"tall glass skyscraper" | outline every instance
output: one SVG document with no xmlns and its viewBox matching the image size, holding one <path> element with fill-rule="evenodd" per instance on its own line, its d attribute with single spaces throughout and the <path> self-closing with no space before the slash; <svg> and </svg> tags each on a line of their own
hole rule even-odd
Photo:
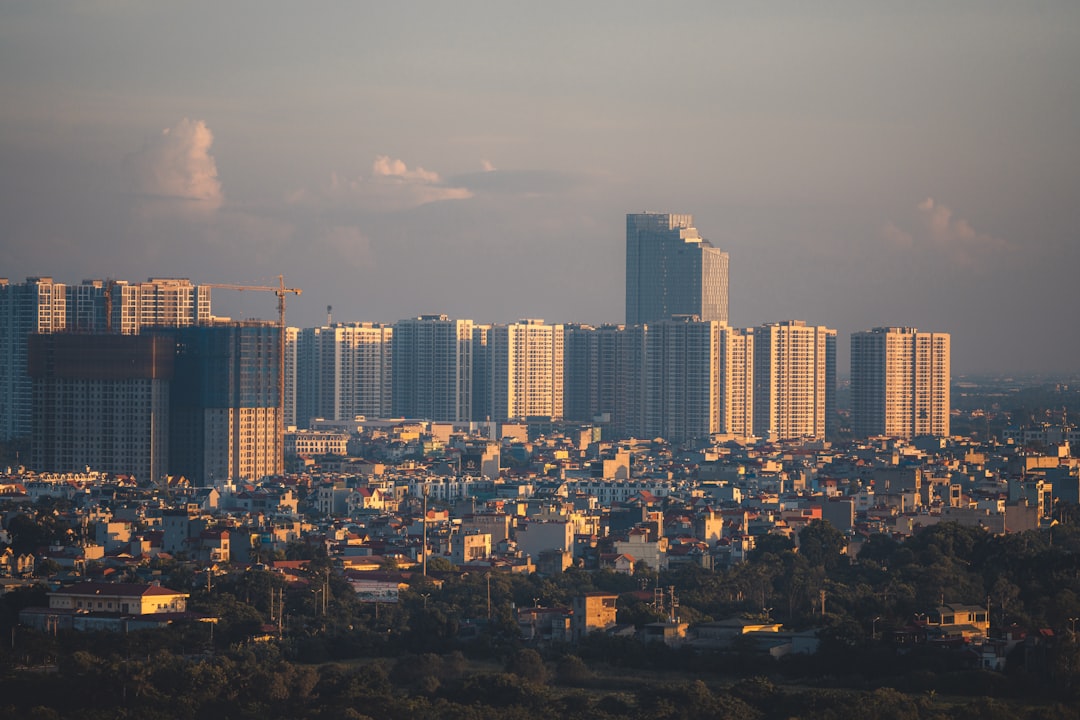
<svg viewBox="0 0 1080 720">
<path fill-rule="evenodd" d="M 692 214 L 641 213 L 627 215 L 626 248 L 626 324 L 631 325 L 652 323 L 671 319 L 675 315 L 696 316 L 705 321 L 728 322 L 728 278 L 729 256 L 701 237 L 693 224 Z"/>
</svg>

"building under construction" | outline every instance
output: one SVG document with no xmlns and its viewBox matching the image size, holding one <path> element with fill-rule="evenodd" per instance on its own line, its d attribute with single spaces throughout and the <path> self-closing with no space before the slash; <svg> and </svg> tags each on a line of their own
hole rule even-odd
<svg viewBox="0 0 1080 720">
<path fill-rule="evenodd" d="M 79 286 L 88 308 L 94 300 L 97 312 L 71 312 L 72 317 L 86 315 L 87 322 L 27 329 L 21 363 L 13 352 L 10 365 L 25 375 L 30 414 L 31 466 L 37 471 L 64 472 L 92 469 L 159 481 L 167 475 L 184 476 L 200 486 L 249 481 L 283 473 L 283 331 L 286 293 L 300 294 L 299 289 L 285 288 L 281 276 L 277 287 L 214 284 L 195 286 L 188 281 L 153 279 L 143 285 L 176 291 L 159 302 L 138 303 L 116 291 L 130 286 L 119 281 L 89 281 Z M 278 321 L 215 322 L 208 309 L 210 287 L 234 290 L 271 291 L 278 296 Z M 131 308 L 136 308 L 134 325 L 125 321 Z M 116 295 L 122 299 L 118 306 L 106 301 Z M 62 285 L 55 295 L 64 298 Z"/>
<path fill-rule="evenodd" d="M 274 322 L 246 321 L 162 331 L 176 340 L 176 370 L 171 393 L 170 474 L 185 477 L 199 485 L 221 485 L 229 481 L 253 481 L 283 472 L 280 428 L 282 411 L 279 380 L 281 344 L 281 327 Z"/>
<path fill-rule="evenodd" d="M 174 373 L 174 345 L 168 337 L 146 335 L 83 334 L 62 333 L 29 335 L 28 343 L 28 370 L 32 385 L 32 407 L 31 466 L 38 471 L 79 472 L 88 467 L 100 471 L 134 475 L 138 480 L 157 480 L 167 471 L 169 452 L 170 394 Z"/>
</svg>

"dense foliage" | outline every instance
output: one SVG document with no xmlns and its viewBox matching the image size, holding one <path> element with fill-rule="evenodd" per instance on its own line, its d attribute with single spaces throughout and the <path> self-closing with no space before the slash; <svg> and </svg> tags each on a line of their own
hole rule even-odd
<svg viewBox="0 0 1080 720">
<path fill-rule="evenodd" d="M 209 579 L 172 560 L 156 564 L 165 583 L 191 592 L 190 609 L 220 618 L 215 625 L 200 623 L 128 634 L 66 633 L 46 636 L 16 626 L 19 608 L 46 603 L 43 589 L 17 590 L 0 599 L 0 663 L 0 717 L 111 717 L 519 717 L 640 717 L 825 718 L 850 716 L 853 706 L 866 718 L 1080 717 L 1072 708 L 1080 698 L 1080 651 L 1072 627 L 1080 613 L 1080 527 L 1066 523 L 1047 531 L 998 536 L 948 523 L 927 529 L 902 543 L 884 536 L 871 538 L 853 563 L 841 552 L 847 539 L 826 523 L 814 522 L 801 533 L 798 553 L 786 542 L 763 542 L 750 562 L 717 572 L 687 564 L 656 575 L 642 567 L 636 576 L 573 569 L 554 577 L 456 572 L 434 563 L 431 579 L 415 576 L 397 604 L 362 604 L 326 557 L 314 557 L 301 581 L 289 583 L 271 570 L 247 570 Z M 595 635 L 575 646 L 525 647 L 512 608 L 534 606 L 568 606 L 574 596 L 597 589 L 619 594 L 619 622 L 641 624 L 658 618 L 648 600 L 655 586 L 674 588 L 684 622 L 766 614 L 795 629 L 817 628 L 823 644 L 817 656 L 790 656 L 777 661 L 744 645 L 722 654 L 644 645 L 633 638 Z M 990 605 L 994 628 L 1047 629 L 1039 646 L 1018 645 L 1004 674 L 979 671 L 962 652 L 894 645 L 890 635 L 942 601 Z M 324 612 L 319 589 L 329 589 Z"/>
</svg>

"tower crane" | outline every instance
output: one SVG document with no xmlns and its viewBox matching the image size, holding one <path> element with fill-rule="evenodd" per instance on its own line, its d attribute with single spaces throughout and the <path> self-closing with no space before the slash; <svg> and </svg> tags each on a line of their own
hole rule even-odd
<svg viewBox="0 0 1080 720">
<path fill-rule="evenodd" d="M 277 380 L 278 402 L 277 437 L 278 456 L 282 459 L 279 464 L 283 469 L 284 437 L 284 376 L 286 295 L 290 293 L 299 296 L 303 291 L 298 288 L 287 288 L 284 283 L 283 276 L 279 274 L 278 278 L 279 282 L 278 286 L 264 286 L 218 283 L 201 283 L 203 287 L 240 291 L 257 291 L 272 292 L 278 297 L 279 333 L 278 374 Z"/>
<path fill-rule="evenodd" d="M 278 299 L 278 304 L 279 324 L 283 331 L 285 324 L 286 294 L 292 293 L 298 296 L 303 292 L 298 288 L 286 288 L 283 279 L 283 275 L 278 275 L 279 286 L 265 286 L 230 284 L 218 283 L 199 283 L 205 287 L 241 291 L 261 291 L 272 292 L 276 294 Z"/>
</svg>

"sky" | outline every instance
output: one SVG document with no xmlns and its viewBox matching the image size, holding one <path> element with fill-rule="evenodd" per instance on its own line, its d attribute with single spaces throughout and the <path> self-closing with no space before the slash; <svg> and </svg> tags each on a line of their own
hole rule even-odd
<svg viewBox="0 0 1080 720">
<path fill-rule="evenodd" d="M 794 318 L 838 329 L 841 372 L 846 368 L 849 333 L 892 324 L 952 334 L 953 375 L 994 372 L 1074 373 L 1080 369 L 1080 4 L 1074 0 L 1013 2 L 610 2 L 240 2 L 86 0 L 0 4 L 0 277 L 48 276 L 74 284 L 86 278 L 190 277 L 194 282 L 269 285 L 280 275 L 304 293 L 287 301 L 289 325 L 322 325 L 330 305 L 334 322 L 391 321 L 432 312 L 492 323 L 537 316 L 553 322 L 623 322 L 626 214 L 645 211 L 691 213 L 702 236 L 730 253 L 730 323 L 742 327 Z M 276 317 L 274 295 L 216 290 L 213 310 L 236 317 Z"/>
</svg>

